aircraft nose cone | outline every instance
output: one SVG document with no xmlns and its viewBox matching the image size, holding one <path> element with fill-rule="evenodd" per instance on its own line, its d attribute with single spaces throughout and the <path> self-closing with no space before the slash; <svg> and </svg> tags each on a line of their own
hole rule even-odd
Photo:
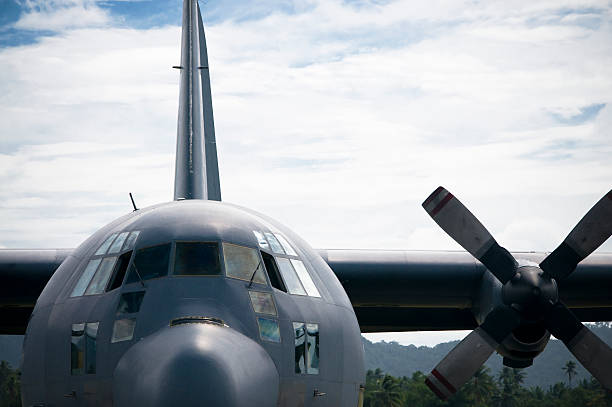
<svg viewBox="0 0 612 407">
<path fill-rule="evenodd" d="M 165 328 L 133 345 L 123 356 L 116 367 L 113 382 L 114 405 L 122 407 L 147 406 L 225 406 L 229 407 L 254 406 L 276 406 L 278 396 L 279 378 L 275 365 L 268 354 L 258 343 L 230 328 L 211 324 L 196 323 Z"/>
</svg>

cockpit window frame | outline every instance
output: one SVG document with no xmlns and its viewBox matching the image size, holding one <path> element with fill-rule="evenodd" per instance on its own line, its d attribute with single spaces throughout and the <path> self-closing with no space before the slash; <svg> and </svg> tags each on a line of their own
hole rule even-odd
<svg viewBox="0 0 612 407">
<path fill-rule="evenodd" d="M 170 254 L 170 265 L 167 277 L 168 276 L 172 278 L 201 277 L 224 277 L 226 276 L 224 263 L 224 259 L 222 251 L 222 240 L 173 240 L 171 249 Z M 175 271 L 176 260 L 177 244 L 180 243 L 202 243 L 200 244 L 212 243 L 216 244 L 218 249 L 217 251 L 218 255 L 219 268 L 220 272 L 219 274 L 176 274 Z"/>
<path fill-rule="evenodd" d="M 304 297 L 315 299 L 322 299 L 323 297 L 317 283 L 313 277 L 312 265 L 300 254 L 295 244 L 291 243 L 284 233 L 277 231 L 258 231 L 254 230 L 253 233 L 257 241 L 259 250 L 262 256 L 265 254 L 271 257 L 276 267 L 278 279 L 282 282 L 283 289 L 273 286 L 270 277 L 270 272 L 265 264 L 267 277 L 272 287 L 277 290 L 289 295 Z M 280 270 L 279 259 L 284 259 L 288 261 L 305 293 L 304 294 L 293 292 L 289 289 L 288 283 Z M 280 253 L 272 247 L 268 240 L 268 235 L 273 235 L 278 244 L 282 247 L 284 253 Z M 295 268 L 294 262 L 301 263 L 308 277 L 308 281 L 302 281 L 302 276 Z M 305 289 L 308 284 L 312 284 L 314 291 Z"/>
<path fill-rule="evenodd" d="M 235 280 L 242 281 L 251 282 L 251 279 L 243 279 L 239 277 L 228 274 L 227 266 L 226 262 L 225 245 L 230 245 L 248 249 L 253 250 L 256 255 L 258 259 L 258 264 L 257 269 L 252 270 L 256 276 L 255 271 L 259 270 L 264 279 L 263 283 L 253 279 L 252 284 L 254 284 L 271 287 L 271 283 L 267 275 L 264 260 L 258 247 L 254 247 L 249 245 L 240 244 L 227 241 L 220 241 L 220 255 L 222 262 L 223 273 L 224 277 Z"/>
</svg>

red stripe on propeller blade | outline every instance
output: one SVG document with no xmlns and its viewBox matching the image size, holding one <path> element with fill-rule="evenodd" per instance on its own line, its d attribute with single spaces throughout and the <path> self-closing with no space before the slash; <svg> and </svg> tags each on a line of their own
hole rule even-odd
<svg viewBox="0 0 612 407">
<path fill-rule="evenodd" d="M 433 210 L 431 216 L 434 216 L 442 210 L 443 208 L 454 196 L 449 192 L 443 199 Z"/>
<path fill-rule="evenodd" d="M 422 205 L 425 206 L 429 205 L 430 202 L 435 199 L 440 192 L 444 191 L 444 188 L 440 186 L 432 193 L 431 193 L 429 197 L 424 201 Z"/>
<path fill-rule="evenodd" d="M 439 390 L 437 386 L 428 378 L 426 378 L 425 383 L 441 400 L 446 400 L 448 397 Z"/>
<path fill-rule="evenodd" d="M 457 391 L 447 379 L 435 369 L 433 369 L 431 373 L 434 376 L 453 394 Z"/>
</svg>

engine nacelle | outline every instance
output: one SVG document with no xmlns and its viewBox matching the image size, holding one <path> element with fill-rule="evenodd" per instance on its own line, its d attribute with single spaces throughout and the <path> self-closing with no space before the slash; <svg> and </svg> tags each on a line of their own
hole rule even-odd
<svg viewBox="0 0 612 407">
<path fill-rule="evenodd" d="M 514 368 L 524 368 L 532 365 L 534 358 L 544 350 L 550 338 L 551 334 L 540 324 L 521 324 L 518 328 L 513 331 L 511 335 L 506 338 L 496 351 L 504 357 L 503 365 Z"/>
</svg>

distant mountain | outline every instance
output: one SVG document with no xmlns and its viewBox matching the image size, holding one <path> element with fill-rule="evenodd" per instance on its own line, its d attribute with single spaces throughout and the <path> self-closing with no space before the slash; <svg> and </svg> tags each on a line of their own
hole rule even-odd
<svg viewBox="0 0 612 407">
<path fill-rule="evenodd" d="M 18 368 L 20 364 L 22 350 L 23 336 L 19 335 L 0 335 L 0 360 L 4 360 L 8 362 L 13 368 Z"/>
<path fill-rule="evenodd" d="M 362 337 L 363 345 L 364 343 L 366 368 L 371 369 L 379 368 L 383 371 L 397 377 L 406 376 L 410 377 L 417 370 L 428 373 L 459 341 L 443 343 L 432 347 L 417 347 L 413 345 L 405 346 L 401 345 L 396 342 L 381 342 L 373 343 Z M 591 376 L 570 353 L 560 341 L 552 339 L 549 343 L 543 353 L 536 358 L 532 366 L 524 370 L 526 374 L 524 386 L 528 387 L 539 386 L 545 389 L 557 382 L 567 382 L 567 377 L 562 368 L 569 359 L 577 363 L 577 381 Z M 607 324 L 598 324 L 589 328 L 604 341 L 612 347 L 612 327 Z M 501 355 L 494 354 L 485 365 L 491 369 L 492 374 L 496 375 L 503 368 Z"/>
<path fill-rule="evenodd" d="M 410 376 L 418 370 L 427 374 L 459 341 L 443 343 L 432 347 L 417 347 L 413 345 L 405 346 L 401 345 L 396 342 L 381 342 L 373 343 L 362 337 L 365 351 L 366 369 L 373 369 L 379 368 L 385 372 L 397 377 Z M 590 374 L 574 358 L 560 341 L 551 340 L 543 353 L 536 358 L 532 367 L 525 369 L 526 376 L 524 385 L 528 387 L 539 386 L 545 389 L 557 382 L 566 382 L 567 378 L 562 368 L 569 359 L 577 362 L 577 379 L 589 378 Z M 21 351 L 23 336 L 0 336 L 0 360 L 6 360 L 14 367 L 19 367 L 21 356 Z M 612 346 L 612 326 L 605 324 L 599 324 L 590 328 L 607 344 Z M 495 376 L 502 369 L 502 357 L 495 353 L 486 364 Z"/>
</svg>

